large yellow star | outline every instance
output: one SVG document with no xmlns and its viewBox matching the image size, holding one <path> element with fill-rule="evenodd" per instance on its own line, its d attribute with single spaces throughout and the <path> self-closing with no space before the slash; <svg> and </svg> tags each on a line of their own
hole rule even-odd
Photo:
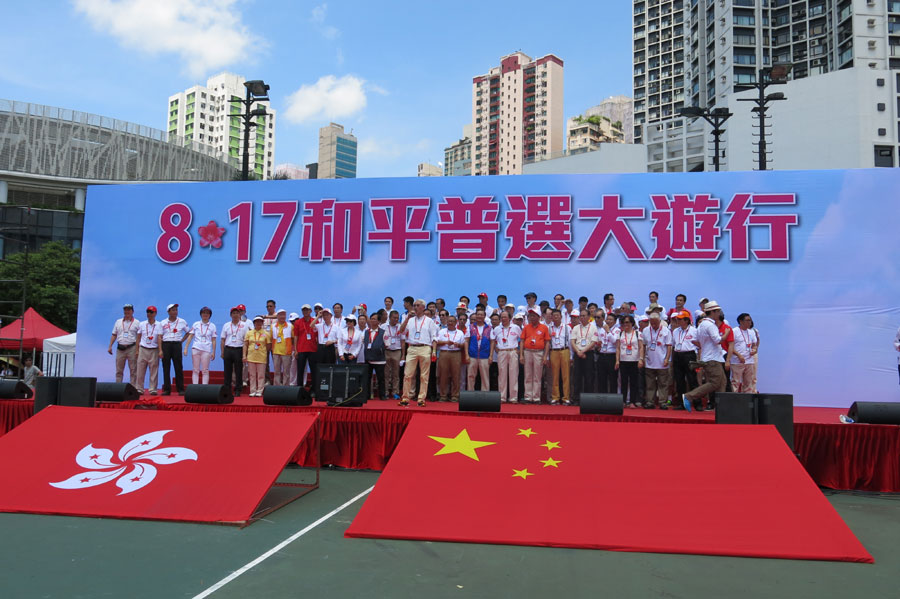
<svg viewBox="0 0 900 599">
<path fill-rule="evenodd" d="M 464 429 L 454 438 L 448 438 L 433 436 L 428 437 L 444 445 L 434 454 L 435 456 L 456 453 L 460 453 L 474 460 L 479 461 L 478 455 L 475 450 L 482 447 L 495 444 L 495 442 L 489 442 L 475 441 L 471 440 L 466 429 Z"/>
<path fill-rule="evenodd" d="M 528 476 L 532 476 L 534 474 L 529 472 L 528 471 L 526 467 L 525 469 L 519 470 L 513 469 L 514 474 L 511 476 L 515 477 L 519 477 L 523 479 L 527 479 Z"/>
<path fill-rule="evenodd" d="M 560 448 L 560 443 L 558 442 L 552 442 L 548 440 L 540 447 L 544 447 L 550 450 L 556 448 Z"/>
<path fill-rule="evenodd" d="M 537 433 L 530 428 L 527 429 L 517 429 L 520 431 L 516 434 L 518 435 L 524 436 L 527 438 L 531 438 L 529 437 Z"/>
<path fill-rule="evenodd" d="M 548 467 L 553 467 L 558 468 L 558 464 L 561 463 L 561 460 L 555 460 L 551 457 L 547 457 L 549 458 L 546 460 L 538 460 L 542 463 L 543 463 L 545 468 Z"/>
</svg>

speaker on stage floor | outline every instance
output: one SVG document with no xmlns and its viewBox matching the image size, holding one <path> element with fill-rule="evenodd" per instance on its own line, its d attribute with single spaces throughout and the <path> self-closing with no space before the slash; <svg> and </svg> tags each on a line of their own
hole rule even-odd
<svg viewBox="0 0 900 599">
<path fill-rule="evenodd" d="M 312 401 L 310 392 L 302 386 L 276 386 L 272 385 L 265 387 L 263 394 L 263 403 L 267 405 L 286 406 L 307 406 L 311 405 Z"/>
<path fill-rule="evenodd" d="M 228 404 L 233 403 L 234 399 L 232 392 L 226 385 L 220 385 L 210 384 L 204 385 L 200 384 L 194 385 L 186 385 L 184 398 L 186 403 L 199 404 Z"/>
<path fill-rule="evenodd" d="M 58 405 L 64 406 L 83 407 L 94 407 L 96 401 L 97 379 L 93 377 L 62 377 L 59 382 Z"/>
<path fill-rule="evenodd" d="M 773 424 L 793 451 L 794 444 L 793 396 L 789 394 L 781 394 L 761 393 L 756 395 L 757 420 L 758 424 Z"/>
<path fill-rule="evenodd" d="M 848 412 L 847 416 L 858 423 L 881 424 L 900 424 L 900 403 L 892 402 L 866 402 L 858 401 L 853 403 Z"/>
<path fill-rule="evenodd" d="M 580 414 L 594 414 L 617 415 L 622 415 L 624 410 L 623 399 L 622 394 L 610 393 L 582 393 L 580 397 Z"/>
<path fill-rule="evenodd" d="M 33 396 L 33 392 L 30 387 L 20 380 L 12 380 L 6 379 L 4 380 L 0 380 L 0 399 L 29 399 Z"/>
<path fill-rule="evenodd" d="M 460 391 L 458 407 L 458 411 L 495 412 L 500 412 L 501 406 L 501 399 L 499 391 Z"/>
<path fill-rule="evenodd" d="M 369 378 L 368 365 L 355 363 L 351 364 L 344 363 L 340 364 L 318 364 L 316 368 L 316 378 L 314 386 L 317 401 L 327 401 L 328 406 L 351 407 L 360 407 L 367 402 L 369 394 Z"/>
<path fill-rule="evenodd" d="M 714 395 L 716 407 L 715 420 L 717 424 L 757 424 L 757 413 L 755 395 L 750 393 L 739 393 L 717 392 Z"/>
<path fill-rule="evenodd" d="M 62 377 L 42 376 L 36 378 L 35 385 L 34 412 L 35 414 L 44 408 L 50 405 L 58 405 L 59 399 L 59 387 Z"/>
<path fill-rule="evenodd" d="M 123 383 L 105 382 L 103 383 L 97 383 L 96 398 L 97 402 L 111 402 L 134 401 L 139 400 L 139 395 L 135 387 L 129 383 Z"/>
</svg>

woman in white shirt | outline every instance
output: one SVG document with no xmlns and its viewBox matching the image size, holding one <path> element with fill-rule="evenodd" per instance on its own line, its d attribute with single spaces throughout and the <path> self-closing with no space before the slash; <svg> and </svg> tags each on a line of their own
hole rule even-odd
<svg viewBox="0 0 900 599">
<path fill-rule="evenodd" d="M 347 363 L 356 363 L 362 349 L 363 341 L 363 334 L 357 326 L 356 317 L 351 314 L 344 318 L 347 324 L 346 328 L 339 328 L 338 333 L 338 340 L 335 345 L 338 362 Z"/>
<path fill-rule="evenodd" d="M 204 385 L 209 383 L 209 365 L 211 360 L 215 360 L 215 339 L 217 335 L 217 329 L 215 324 L 210 322 L 212 312 L 209 307 L 203 307 L 200 311 L 201 320 L 195 322 L 185 338 L 183 354 L 187 357 L 189 344 L 193 341 L 193 346 L 191 350 L 193 367 L 192 376 L 192 383 L 197 385 L 201 379 Z"/>
<path fill-rule="evenodd" d="M 635 326 L 634 316 L 626 315 L 621 321 L 621 331 L 618 338 L 615 368 L 620 373 L 622 394 L 625 407 L 643 407 L 638 386 L 639 368 L 643 365 L 640 356 L 641 337 Z"/>
</svg>

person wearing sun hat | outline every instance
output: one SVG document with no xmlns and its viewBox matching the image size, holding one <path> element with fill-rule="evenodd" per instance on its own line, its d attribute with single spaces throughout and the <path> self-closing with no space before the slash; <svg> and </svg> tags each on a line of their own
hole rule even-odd
<svg viewBox="0 0 900 599">
<path fill-rule="evenodd" d="M 144 392 L 144 381 L 147 369 L 150 369 L 150 395 L 156 395 L 157 391 L 159 362 L 161 357 L 160 339 L 162 331 L 160 324 L 156 320 L 157 308 L 151 305 L 146 308 L 147 320 L 140 323 L 140 331 L 138 337 L 138 349 L 137 380 L 133 383 L 140 395 Z"/>
<path fill-rule="evenodd" d="M 246 333 L 243 354 L 243 360 L 249 371 L 250 397 L 261 397 L 265 386 L 265 374 L 267 357 L 271 339 L 269 331 L 265 330 L 264 325 L 265 318 L 261 315 L 256 315 L 253 320 L 253 328 Z"/>
<path fill-rule="evenodd" d="M 134 309 L 132 304 L 128 303 L 123 305 L 123 317 L 115 321 L 107 352 L 113 355 L 112 346 L 113 342 L 117 343 L 115 358 L 116 370 L 116 383 L 123 383 L 123 375 L 126 361 L 129 369 L 129 380 L 132 384 L 136 381 L 137 359 L 137 339 L 140 332 L 140 324 L 134 317 Z"/>
<path fill-rule="evenodd" d="M 697 325 L 697 337 L 693 342 L 694 346 L 699 348 L 699 361 L 703 370 L 705 381 L 702 385 L 682 395 L 682 401 L 685 409 L 689 411 L 693 409 L 693 402 L 703 397 L 709 397 L 712 393 L 725 391 L 727 380 L 723 366 L 724 360 L 724 353 L 721 346 L 721 337 L 717 323 L 717 319 L 721 311 L 720 305 L 714 301 L 706 301 L 703 307 L 705 316 Z"/>
<path fill-rule="evenodd" d="M 290 381 L 290 366 L 293 355 L 293 342 L 292 338 L 293 328 L 291 324 L 287 322 L 287 312 L 284 308 L 276 310 L 276 321 L 269 326 L 268 330 L 271 340 L 271 352 L 273 367 L 273 384 L 279 386 L 288 385 Z"/>
</svg>

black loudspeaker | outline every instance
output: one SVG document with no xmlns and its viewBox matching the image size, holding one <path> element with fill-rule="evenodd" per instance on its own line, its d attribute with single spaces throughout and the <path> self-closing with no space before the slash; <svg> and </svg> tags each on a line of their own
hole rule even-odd
<svg viewBox="0 0 900 599">
<path fill-rule="evenodd" d="M 847 415 L 857 423 L 882 424 L 900 424 L 900 403 L 874 402 L 854 402 L 850 408 Z"/>
<path fill-rule="evenodd" d="M 739 393 L 717 392 L 714 395 L 716 406 L 715 420 L 717 424 L 757 424 L 757 413 L 755 395 L 750 393 Z"/>
<path fill-rule="evenodd" d="M 98 383 L 96 389 L 96 398 L 97 402 L 111 402 L 134 401 L 139 399 L 139 395 L 135 387 L 129 383 Z"/>
<path fill-rule="evenodd" d="M 233 402 L 234 398 L 230 389 L 225 385 L 220 385 L 210 384 L 204 385 L 198 384 L 196 385 L 187 385 L 185 391 L 185 402 L 196 404 L 229 404 Z"/>
<path fill-rule="evenodd" d="M 33 392 L 30 387 L 20 380 L 0 380 L 0 399 L 29 399 L 33 396 Z"/>
<path fill-rule="evenodd" d="M 286 406 L 311 406 L 312 400 L 310 392 L 303 387 L 297 386 L 266 386 L 263 392 L 263 403 L 267 405 Z"/>
<path fill-rule="evenodd" d="M 622 394 L 604 393 L 581 393 L 579 402 L 581 414 L 594 414 L 617 415 L 622 415 L 624 410 L 623 399 Z"/>
<path fill-rule="evenodd" d="M 762 393 L 756 395 L 757 419 L 758 424 L 773 424 L 789 446 L 793 451 L 794 444 L 793 396 L 789 394 L 776 394 Z"/>
<path fill-rule="evenodd" d="M 96 401 L 97 379 L 93 377 L 62 377 L 59 382 L 58 395 L 58 405 L 64 406 L 83 407 L 94 407 Z"/>
<path fill-rule="evenodd" d="M 499 391 L 460 391 L 458 407 L 458 411 L 493 412 L 500 412 L 501 406 L 501 397 Z"/>
<path fill-rule="evenodd" d="M 36 378 L 36 385 L 34 403 L 34 412 L 35 414 L 44 408 L 50 405 L 58 405 L 59 399 L 59 387 L 62 377 L 41 376 Z"/>
<path fill-rule="evenodd" d="M 314 383 L 315 393 L 317 401 L 327 401 L 328 406 L 355 407 L 360 407 L 368 400 L 369 392 L 369 373 L 367 364 L 316 364 L 316 379 Z"/>
</svg>

